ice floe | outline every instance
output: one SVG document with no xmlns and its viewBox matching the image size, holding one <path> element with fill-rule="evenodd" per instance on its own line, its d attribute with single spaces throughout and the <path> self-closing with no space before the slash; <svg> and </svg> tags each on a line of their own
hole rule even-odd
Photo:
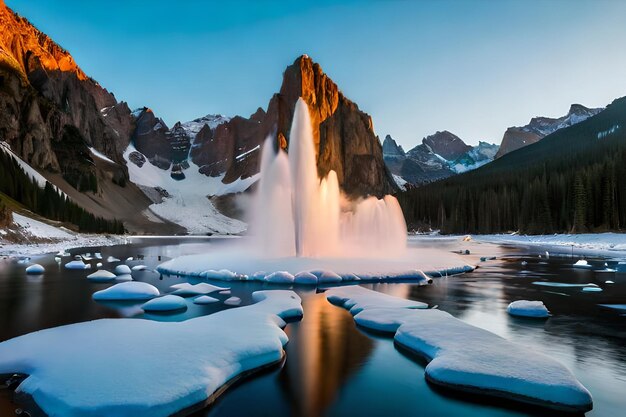
<svg viewBox="0 0 626 417">
<path fill-rule="evenodd" d="M 121 260 L 112 256 L 108 256 L 106 260 L 109 263 L 119 262 Z"/>
<path fill-rule="evenodd" d="M 133 272 L 134 271 L 143 271 L 147 269 L 147 266 L 143 265 L 136 265 L 131 268 Z"/>
<path fill-rule="evenodd" d="M 586 260 L 578 260 L 577 262 L 573 264 L 573 267 L 576 268 L 588 269 L 592 267 Z"/>
<path fill-rule="evenodd" d="M 198 297 L 193 300 L 194 303 L 199 305 L 203 305 L 215 303 L 220 301 L 220 300 L 210 296 L 204 295 Z"/>
<path fill-rule="evenodd" d="M 122 274 L 116 276 L 116 281 L 121 282 L 129 281 L 133 281 L 132 275 L 130 274 Z"/>
<path fill-rule="evenodd" d="M 548 310 L 542 301 L 518 300 L 508 304 L 507 311 L 510 315 L 515 316 L 533 318 L 547 318 L 550 314 Z"/>
<path fill-rule="evenodd" d="M 230 297 L 224 301 L 224 304 L 230 306 L 236 306 L 240 305 L 242 300 L 238 297 L 232 296 Z"/>
<path fill-rule="evenodd" d="M 122 265 L 117 265 L 114 270 L 114 273 L 117 275 L 127 274 L 131 274 L 132 271 L 131 271 L 130 267 L 124 264 L 120 264 Z"/>
<path fill-rule="evenodd" d="M 152 285 L 144 282 L 133 281 L 131 282 L 124 282 L 116 284 L 106 289 L 95 292 L 92 296 L 94 300 L 147 300 L 159 296 L 160 294 L 158 289 Z"/>
<path fill-rule="evenodd" d="M 206 283 L 200 283 L 195 285 L 188 283 L 181 283 L 170 286 L 175 290 L 173 294 L 177 295 L 186 296 L 203 295 L 219 291 L 230 290 L 226 287 L 221 287 Z"/>
<path fill-rule="evenodd" d="M 187 305 L 184 298 L 176 295 L 166 295 L 161 297 L 152 299 L 141 306 L 142 309 L 147 312 L 154 312 L 178 310 L 186 309 Z"/>
<path fill-rule="evenodd" d="M 231 309 L 181 322 L 162 322 L 138 319 L 104 319 L 80 323 L 38 331 L 0 343 L 0 374 L 21 373 L 30 375 L 18 386 L 18 392 L 30 395 L 46 415 L 68 417 L 93 416 L 140 417 L 166 417 L 207 400 L 223 386 L 238 376 L 280 361 L 284 354 L 283 347 L 288 341 L 287 335 L 280 329 L 286 324 L 284 320 L 302 316 L 301 299 L 292 291 L 261 291 L 253 293 L 253 305 Z"/>
<path fill-rule="evenodd" d="M 82 260 L 73 260 L 64 265 L 66 269 L 89 269 L 90 265 L 89 264 L 85 264 Z"/>
<path fill-rule="evenodd" d="M 602 288 L 595 286 L 585 286 L 587 287 L 583 287 L 582 290 L 584 292 L 602 292 L 603 290 Z"/>
<path fill-rule="evenodd" d="M 108 271 L 104 270 L 97 270 L 97 271 L 93 273 L 88 275 L 87 278 L 92 281 L 99 282 L 103 282 L 112 281 L 116 279 L 116 275 Z"/>
<path fill-rule="evenodd" d="M 536 281 L 531 283 L 534 285 L 562 288 L 566 288 L 587 287 L 597 287 L 597 285 L 592 283 L 581 284 L 577 283 L 564 283 L 560 282 L 540 281 Z"/>
<path fill-rule="evenodd" d="M 470 325 L 441 310 L 406 308 L 405 300 L 357 287 L 344 287 L 327 290 L 326 295 L 330 302 L 349 308 L 357 323 L 368 328 L 394 333 L 394 340 L 400 346 L 430 361 L 425 368 L 426 378 L 432 383 L 452 389 L 495 396 L 538 405 L 558 410 L 585 412 L 592 408 L 592 397 L 586 388 L 560 363 L 540 353 L 531 351 L 526 347 L 512 343 L 490 332 Z"/>
<path fill-rule="evenodd" d="M 29 266 L 25 269 L 26 274 L 42 274 L 45 272 L 45 268 L 42 265 L 38 264 L 34 264 Z"/>
</svg>

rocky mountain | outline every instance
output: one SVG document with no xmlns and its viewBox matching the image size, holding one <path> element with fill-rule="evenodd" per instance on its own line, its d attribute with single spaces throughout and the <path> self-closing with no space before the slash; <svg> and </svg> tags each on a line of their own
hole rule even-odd
<svg viewBox="0 0 626 417">
<path fill-rule="evenodd" d="M 467 144 L 457 136 L 447 131 L 438 132 L 423 139 L 421 143 L 405 153 L 401 146 L 396 143 L 391 136 L 387 135 L 383 144 L 384 160 L 400 187 L 406 188 L 405 183 L 418 186 L 440 180 L 468 170 L 474 169 L 492 160 L 499 146 L 480 141 L 478 146 L 473 147 Z"/>
<path fill-rule="evenodd" d="M 499 150 L 496 155 L 497 158 L 528 145 L 538 142 L 546 136 L 559 130 L 581 122 L 603 110 L 602 108 L 591 109 L 579 104 L 572 104 L 567 114 L 559 118 L 538 117 L 532 118 L 529 124 L 521 127 L 509 127 L 504 134 Z"/>
<path fill-rule="evenodd" d="M 137 128 L 133 136 L 133 142 L 137 151 L 141 153 L 154 165 L 162 169 L 182 170 L 195 169 L 209 177 L 219 177 L 225 185 L 250 178 L 258 173 L 259 167 L 260 146 L 269 134 L 276 138 L 276 146 L 288 150 L 290 129 L 296 101 L 301 97 L 307 102 L 311 115 L 317 154 L 319 176 L 324 176 L 331 170 L 336 170 L 341 188 L 348 194 L 353 196 L 374 195 L 379 196 L 396 191 L 397 187 L 383 160 L 383 148 L 374 132 L 371 117 L 359 109 L 357 105 L 345 97 L 334 82 L 308 56 L 303 55 L 285 70 L 280 91 L 271 98 L 266 111 L 260 108 L 248 118 L 237 116 L 230 118 L 222 116 L 208 116 L 177 125 L 179 129 L 178 144 L 189 151 L 188 159 L 192 164 L 189 168 L 174 166 L 183 159 L 184 154 L 180 154 L 176 162 L 172 155 L 172 131 L 168 129 L 164 122 L 146 109 L 135 112 L 137 119 Z"/>
</svg>

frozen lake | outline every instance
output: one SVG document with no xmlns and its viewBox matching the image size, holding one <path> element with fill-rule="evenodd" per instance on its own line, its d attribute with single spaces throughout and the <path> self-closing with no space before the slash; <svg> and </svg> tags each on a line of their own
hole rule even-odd
<svg viewBox="0 0 626 417">
<path fill-rule="evenodd" d="M 562 362 L 594 395 L 594 410 L 586 416 L 617 416 L 626 408 L 626 318 L 618 311 L 603 308 L 597 304 L 626 304 L 626 275 L 594 271 L 603 268 L 604 260 L 590 259 L 592 269 L 572 269 L 573 259 L 565 257 L 539 258 L 527 249 L 492 246 L 489 253 L 499 259 L 485 262 L 475 272 L 455 277 L 439 278 L 427 286 L 397 283 L 363 285 L 375 290 L 436 305 L 460 319 L 526 346 L 529 350 L 542 352 Z M 555 413 L 521 405 L 456 394 L 433 387 L 424 378 L 423 363 L 398 351 L 391 338 L 369 333 L 358 328 L 348 312 L 327 302 L 324 296 L 311 288 L 294 287 L 303 300 L 304 316 L 302 321 L 289 323 L 285 330 L 289 337 L 285 362 L 232 386 L 211 406 L 193 415 L 198 416 L 379 416 L 383 415 L 404 416 L 551 416 Z M 67 270 L 57 265 L 52 255 L 35 259 L 47 268 L 45 275 L 39 278 L 25 276 L 23 265 L 8 261 L 0 263 L 0 341 L 45 328 L 106 317 L 132 317 L 163 321 L 179 321 L 229 308 L 222 303 L 195 305 L 189 298 L 187 311 L 171 314 L 145 314 L 139 307 L 142 303 L 98 303 L 91 299 L 92 293 L 111 285 L 88 282 L 85 277 L 89 272 Z M 111 255 L 121 259 L 142 256 L 144 260 L 128 264 L 142 263 L 153 269 L 160 263 L 177 256 L 208 251 L 222 243 L 221 239 L 182 239 L 135 239 L 132 245 L 71 250 L 72 255 L 88 252 L 102 252 L 104 258 Z M 535 321 L 510 317 L 505 310 L 509 302 L 520 299 L 542 300 L 553 315 L 550 319 Z M 241 297 L 243 305 L 251 303 L 251 293 L 255 290 L 290 287 L 256 283 L 212 282 L 217 285 L 232 287 L 232 296 Z M 163 276 L 149 270 L 133 273 L 134 279 L 151 283 L 164 293 L 175 283 L 199 281 Z M 578 284 L 596 283 L 603 292 L 583 292 L 580 287 L 557 287 L 532 284 L 539 281 Z M 9 390 L 0 389 L 0 415 L 11 415 L 19 405 L 12 404 Z M 437 246 L 453 250 L 461 249 L 457 240 L 436 239 Z M 433 244 L 432 240 L 417 240 L 412 245 Z M 223 301 L 231 295 L 216 295 Z M 476 244 L 465 244 L 463 250 Z"/>
</svg>

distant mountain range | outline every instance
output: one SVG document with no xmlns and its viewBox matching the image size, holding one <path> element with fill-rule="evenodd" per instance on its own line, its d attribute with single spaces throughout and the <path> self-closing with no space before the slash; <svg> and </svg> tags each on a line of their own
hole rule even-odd
<svg viewBox="0 0 626 417">
<path fill-rule="evenodd" d="M 404 189 L 413 186 L 419 186 L 443 179 L 478 168 L 513 151 L 537 142 L 550 134 L 583 121 L 601 112 L 603 108 L 591 109 L 579 104 L 572 104 L 568 113 L 560 118 L 536 117 L 531 119 L 530 123 L 524 126 L 508 128 L 504 134 L 500 146 L 481 141 L 477 146 L 469 146 L 459 137 L 447 131 L 438 132 L 423 139 L 421 144 L 406 152 L 399 146 L 391 136 L 387 135 L 383 143 L 384 158 L 397 183 Z"/>
</svg>

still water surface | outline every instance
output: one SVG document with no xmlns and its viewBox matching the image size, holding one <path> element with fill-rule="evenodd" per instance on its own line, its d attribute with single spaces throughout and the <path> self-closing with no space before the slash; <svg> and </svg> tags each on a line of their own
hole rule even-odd
<svg viewBox="0 0 626 417">
<path fill-rule="evenodd" d="M 436 305 L 468 323 L 481 327 L 528 347 L 528 355 L 541 351 L 563 362 L 594 395 L 594 410 L 586 416 L 622 416 L 626 407 L 626 318 L 618 312 L 599 307 L 603 303 L 626 304 L 626 276 L 571 268 L 572 259 L 563 257 L 539 258 L 528 250 L 496 247 L 493 254 L 499 259 L 483 263 L 475 272 L 461 276 L 436 279 L 429 287 L 402 283 L 365 285 L 375 290 Z M 327 302 L 322 294 L 305 287 L 295 287 L 303 300 L 304 314 L 302 321 L 290 323 L 285 330 L 290 338 L 284 363 L 233 386 L 211 407 L 196 413 L 194 417 L 243 416 L 442 416 L 551 416 L 555 413 L 469 396 L 460 396 L 435 388 L 426 382 L 423 373 L 424 363 L 397 350 L 391 338 L 369 333 L 357 328 L 348 312 Z M 131 317 L 165 321 L 179 321 L 229 308 L 220 303 L 204 306 L 195 305 L 189 298 L 186 312 L 166 315 L 143 314 L 139 303 L 96 303 L 91 298 L 92 293 L 112 284 L 97 284 L 86 281 L 86 271 L 68 271 L 56 263 L 51 255 L 34 260 L 47 268 L 43 277 L 27 277 L 23 266 L 13 262 L 0 262 L 0 341 L 44 328 L 107 317 Z M 72 255 L 88 252 L 102 252 L 104 258 L 111 255 L 121 259 L 142 256 L 142 261 L 129 262 L 154 268 L 160 263 L 177 255 L 206 252 L 222 242 L 218 239 L 136 239 L 131 245 L 71 250 Z M 554 315 L 547 320 L 535 321 L 512 318 L 506 312 L 507 303 L 519 299 L 541 299 Z M 133 272 L 134 279 L 152 283 L 162 292 L 170 292 L 169 286 L 188 280 L 177 277 L 161 276 L 153 271 Z M 254 283 L 228 283 L 234 296 L 241 297 L 243 305 L 251 303 L 251 293 L 256 290 L 286 287 Z M 598 284 L 605 291 L 598 293 L 583 293 L 580 288 L 557 288 L 532 285 L 534 281 Z M 11 403 L 6 389 L 0 396 L 0 415 L 10 415 L 17 406 Z M 436 244 L 457 250 L 454 242 L 442 240 Z M 595 269 L 602 269 L 604 260 L 594 260 Z M 616 284 L 605 284 L 605 280 L 613 280 Z M 216 295 L 225 300 L 230 295 Z M 212 283 L 225 286 L 224 281 Z"/>
</svg>

